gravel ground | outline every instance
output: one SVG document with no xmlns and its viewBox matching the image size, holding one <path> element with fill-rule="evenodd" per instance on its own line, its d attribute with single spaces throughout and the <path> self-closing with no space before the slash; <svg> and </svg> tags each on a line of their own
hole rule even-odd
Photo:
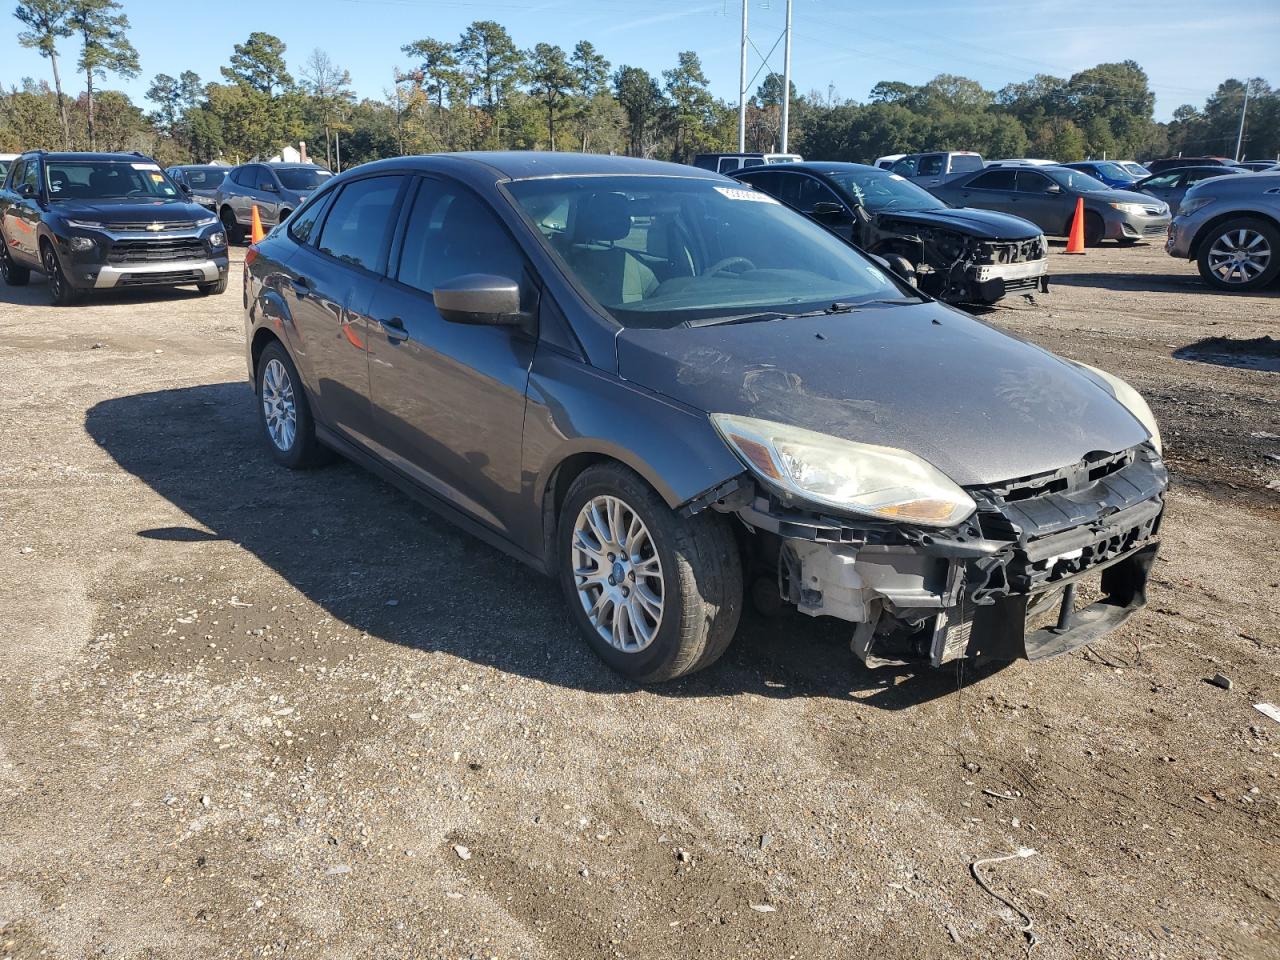
<svg viewBox="0 0 1280 960">
<path fill-rule="evenodd" d="M 1251 705 L 1280 699 L 1280 353 L 1275 345 L 1280 292 L 1234 298 L 1206 291 L 1191 268 L 1148 246 L 1053 257 L 1054 293 L 987 312 L 987 320 L 1066 355 L 1119 372 L 1146 394 L 1162 421 L 1174 483 L 1148 609 L 1103 643 L 1052 662 L 971 673 L 867 672 L 855 662 L 840 624 L 753 619 L 718 667 L 678 684 L 643 690 L 610 675 L 574 636 L 556 589 L 349 464 L 300 475 L 274 469 L 255 431 L 242 354 L 238 262 L 228 295 L 122 295 L 73 309 L 48 308 L 43 283 L 0 291 L 0 957 L 633 958 L 1024 957 L 1142 957 L 1280 957 L 1280 726 Z M 979 866 L 980 886 L 970 865 L 1026 849 L 1036 853 Z M 1230 691 L 1205 682 L 1220 670 L 1235 682 Z"/>
</svg>

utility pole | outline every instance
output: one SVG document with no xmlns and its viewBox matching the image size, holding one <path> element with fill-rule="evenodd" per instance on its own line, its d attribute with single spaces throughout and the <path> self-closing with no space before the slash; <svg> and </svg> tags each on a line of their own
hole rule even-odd
<svg viewBox="0 0 1280 960">
<path fill-rule="evenodd" d="M 1238 130 L 1237 141 L 1234 159 L 1238 162 L 1241 158 L 1242 142 L 1249 96 L 1249 89 L 1250 81 L 1246 78 L 1244 85 L 1244 97 Z"/>
<path fill-rule="evenodd" d="M 745 153 L 747 67 L 748 45 L 748 0 L 742 0 L 741 44 L 740 57 L 739 111 L 738 132 L 738 152 Z"/>
<path fill-rule="evenodd" d="M 780 132 L 780 153 L 788 153 L 789 106 L 791 79 L 792 15 L 792 0 L 786 0 L 785 34 L 784 45 L 783 97 L 781 107 Z"/>
</svg>

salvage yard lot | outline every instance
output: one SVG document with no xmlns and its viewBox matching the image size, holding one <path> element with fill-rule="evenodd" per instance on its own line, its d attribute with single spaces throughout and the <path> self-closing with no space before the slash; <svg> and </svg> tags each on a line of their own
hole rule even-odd
<svg viewBox="0 0 1280 960">
<path fill-rule="evenodd" d="M 1104 248 L 1079 258 L 1052 254 L 1053 293 L 987 311 L 987 320 L 1062 354 L 1118 373 L 1144 393 L 1160 418 L 1174 484 L 1147 610 L 1106 641 L 1056 661 L 983 672 L 869 672 L 856 663 L 841 624 L 753 617 L 718 666 L 674 685 L 638 689 L 607 671 L 576 637 L 556 588 L 349 464 L 297 475 L 275 468 L 257 434 L 242 352 L 239 249 L 226 296 L 120 295 L 73 309 L 48 308 L 43 283 L 0 292 L 0 957 L 518 957 L 541 958 L 1021 957 L 1034 936 L 1036 957 L 1280 957 L 1280 726 L 1251 705 L 1280 699 L 1280 347 L 1280 289 L 1248 298 L 1214 294 L 1158 247 Z M 1032 927 L 975 883 L 969 864 L 1026 847 L 1036 855 L 986 865 L 981 878 L 1031 917 Z M 1228 691 L 1204 682 L 1220 671 L 1235 683 Z"/>
</svg>

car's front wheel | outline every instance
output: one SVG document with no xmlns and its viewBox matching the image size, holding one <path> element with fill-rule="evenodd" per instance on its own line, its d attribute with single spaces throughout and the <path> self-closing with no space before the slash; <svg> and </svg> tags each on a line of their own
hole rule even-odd
<svg viewBox="0 0 1280 960">
<path fill-rule="evenodd" d="M 244 230 L 238 223 L 233 211 L 228 207 L 222 207 L 219 217 L 226 235 L 228 244 L 234 244 L 242 242 L 244 238 Z"/>
<path fill-rule="evenodd" d="M 256 381 L 257 406 L 260 422 L 266 435 L 271 453 L 278 462 L 291 469 L 301 469 L 318 465 L 327 459 L 327 452 L 316 438 L 314 423 L 307 398 L 296 369 L 288 354 L 279 342 L 272 342 L 265 347 L 258 362 Z"/>
<path fill-rule="evenodd" d="M 219 295 L 225 292 L 228 286 L 228 276 L 222 276 L 219 280 L 206 283 L 197 284 L 198 291 L 203 295 Z"/>
<path fill-rule="evenodd" d="M 63 270 L 59 259 L 51 243 L 45 241 L 42 245 L 42 264 L 47 278 L 50 295 L 54 305 L 61 306 L 67 306 L 72 305 L 79 301 L 81 295 L 79 290 L 71 285 Z"/>
<path fill-rule="evenodd" d="M 1236 292 L 1248 292 L 1266 287 L 1280 274 L 1280 230 L 1262 219 L 1242 218 L 1225 222 L 1213 228 L 1200 243 L 1197 261 L 1200 274 L 1206 283 L 1218 289 Z"/>
<path fill-rule="evenodd" d="M 561 583 L 574 619 L 594 651 L 614 670 L 640 683 L 669 680 L 709 666 L 723 654 L 736 630 L 742 605 L 742 568 L 737 546 L 726 518 L 708 511 L 690 518 L 679 518 L 638 475 L 617 463 L 589 467 L 573 481 L 559 518 L 557 560 Z"/>
</svg>

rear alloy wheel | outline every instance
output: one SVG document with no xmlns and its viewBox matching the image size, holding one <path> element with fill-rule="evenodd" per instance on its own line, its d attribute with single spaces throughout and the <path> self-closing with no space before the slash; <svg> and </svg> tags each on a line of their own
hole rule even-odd
<svg viewBox="0 0 1280 960">
<path fill-rule="evenodd" d="M 80 292 L 72 287 L 65 274 L 52 244 L 46 241 L 42 245 L 42 262 L 48 282 L 51 298 L 54 305 L 61 306 L 67 306 L 75 304 L 80 298 Z"/>
<path fill-rule="evenodd" d="M 23 286 L 28 283 L 30 276 L 30 270 L 15 263 L 7 245 L 0 236 L 0 270 L 7 285 L 12 286 Z"/>
<path fill-rule="evenodd" d="M 293 362 L 279 342 L 272 342 L 263 350 L 258 363 L 256 382 L 259 415 L 272 455 L 278 462 L 291 469 L 302 469 L 318 465 L 328 459 L 328 452 L 317 440 L 309 405 Z"/>
<path fill-rule="evenodd" d="M 563 504 L 559 523 L 557 560 L 562 585 L 574 619 L 596 654 L 618 673 L 643 683 L 669 680 L 709 666 L 723 654 L 736 630 L 742 603 L 742 571 L 737 545 L 725 518 L 709 511 L 687 519 L 679 518 L 638 475 L 618 464 L 604 464 L 588 468 L 574 481 Z"/>
<path fill-rule="evenodd" d="M 1244 292 L 1260 289 L 1271 283 L 1280 273 L 1280 230 L 1264 220 L 1247 218 L 1225 222 L 1212 230 L 1200 243 L 1197 260 L 1201 277 L 1210 285 L 1221 290 Z"/>
</svg>

